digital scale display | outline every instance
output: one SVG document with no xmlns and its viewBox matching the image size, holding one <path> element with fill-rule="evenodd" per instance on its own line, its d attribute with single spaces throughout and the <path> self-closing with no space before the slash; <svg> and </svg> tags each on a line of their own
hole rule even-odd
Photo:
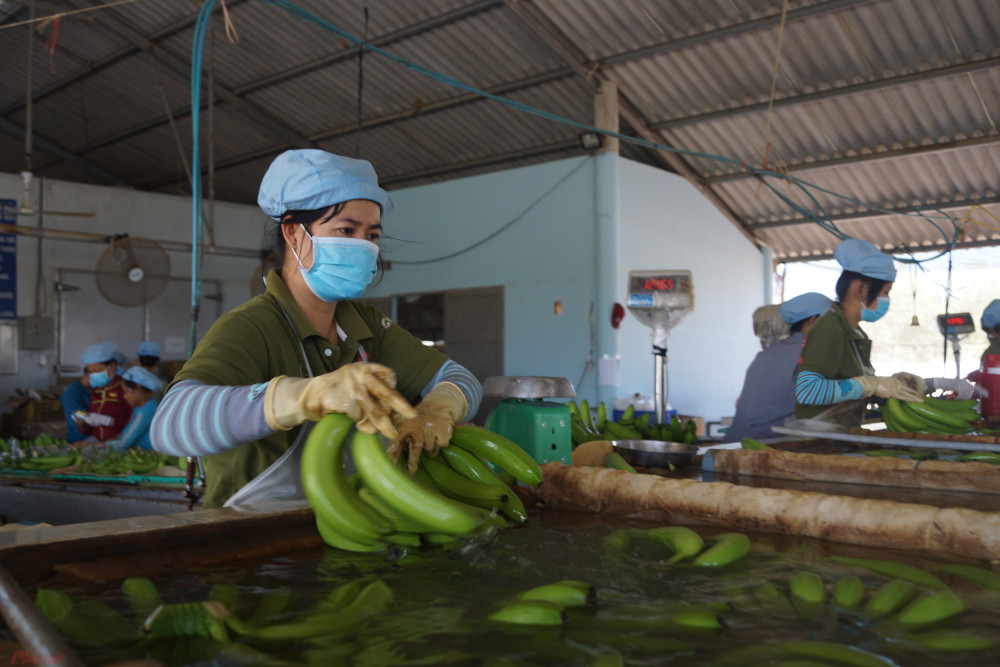
<svg viewBox="0 0 1000 667">
<path fill-rule="evenodd" d="M 690 276 L 677 274 L 639 275 L 632 273 L 629 278 L 629 287 L 628 292 L 632 294 L 649 293 L 668 293 L 689 290 Z"/>
<path fill-rule="evenodd" d="M 974 321 L 970 313 L 938 314 L 937 321 L 940 332 L 945 336 L 967 334 L 971 333 L 975 331 Z"/>
</svg>

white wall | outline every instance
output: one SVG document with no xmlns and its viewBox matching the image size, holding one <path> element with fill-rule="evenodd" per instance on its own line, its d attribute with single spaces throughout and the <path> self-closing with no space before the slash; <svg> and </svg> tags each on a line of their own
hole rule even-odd
<svg viewBox="0 0 1000 667">
<path fill-rule="evenodd" d="M 505 374 L 567 377 L 577 384 L 589 356 L 588 319 L 593 292 L 593 160 L 583 157 L 514 170 L 391 192 L 396 209 L 382 220 L 387 237 L 382 244 L 386 259 L 393 263 L 382 282 L 365 293 L 372 297 L 497 285 L 505 287 Z M 456 256 L 427 264 L 409 265 L 404 263 L 451 256 Z M 562 301 L 562 315 L 555 314 L 554 302 Z M 486 242 L 480 242 L 506 226 L 504 230 Z"/>
<path fill-rule="evenodd" d="M 670 333 L 667 358 L 668 402 L 681 414 L 702 416 L 709 420 L 732 415 L 747 367 L 761 347 L 752 330 L 752 312 L 764 302 L 762 254 L 684 178 L 625 159 L 619 164 L 618 287 L 618 301 L 625 305 L 627 277 L 630 270 L 686 269 L 692 272 L 695 295 L 695 310 Z M 628 313 L 622 323 L 620 337 L 621 354 L 619 396 L 627 396 L 639 392 L 652 397 L 654 366 L 651 331 Z"/>
<path fill-rule="evenodd" d="M 33 207 L 51 211 L 89 212 L 96 215 L 86 218 L 55 215 L 19 216 L 18 225 L 37 228 L 41 222 L 45 228 L 111 236 L 126 233 L 159 241 L 191 244 L 191 198 L 35 178 L 29 194 Z M 106 244 L 47 238 L 41 242 L 42 254 L 39 264 L 39 239 L 18 235 L 17 268 L 18 317 L 40 315 L 55 318 L 56 296 L 53 286 L 61 269 L 93 270 Z M 256 206 L 216 203 L 214 211 L 215 245 L 256 251 L 266 219 Z M 257 259 L 204 254 L 203 278 L 222 281 L 222 313 L 250 298 L 249 281 Z M 54 366 L 56 345 L 54 340 L 52 350 L 20 351 L 18 360 L 19 372 L 15 375 L 0 375 L 0 396 L 9 396 L 17 388 L 47 389 L 59 381 Z M 0 198 L 17 200 L 19 204 L 24 197 L 23 182 L 18 174 L 0 174 Z M 189 278 L 191 269 L 190 252 L 170 251 L 171 276 Z M 177 318 L 189 320 L 189 304 L 185 304 Z M 109 322 L 107 339 L 115 339 L 115 322 Z M 201 306 L 214 315 L 215 302 Z M 129 356 L 135 355 L 133 350 L 123 350 Z M 66 332 L 71 335 L 70 322 Z"/>
</svg>

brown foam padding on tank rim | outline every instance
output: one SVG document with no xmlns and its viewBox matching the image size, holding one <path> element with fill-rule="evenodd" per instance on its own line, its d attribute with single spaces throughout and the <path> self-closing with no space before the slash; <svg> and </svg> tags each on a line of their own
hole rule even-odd
<svg viewBox="0 0 1000 667">
<path fill-rule="evenodd" d="M 1000 494 L 1000 466 L 985 463 L 932 460 L 916 461 L 906 458 L 884 457 L 853 457 L 831 454 L 815 454 L 791 452 L 774 449 L 768 450 L 719 449 L 712 452 L 714 471 L 722 474 L 745 475 L 793 480 L 806 480 L 873 485 L 927 488 Z"/>
<path fill-rule="evenodd" d="M 740 486 L 725 482 L 704 482 L 687 479 L 673 479 L 602 468 L 576 468 L 556 462 L 542 465 L 544 480 L 538 489 L 539 498 L 552 509 L 586 511 L 659 520 L 674 524 L 718 526 L 737 531 L 771 532 L 873 547 L 935 552 L 977 559 L 995 558 L 1000 552 L 1000 513 L 831 495 L 811 492 Z"/>
</svg>

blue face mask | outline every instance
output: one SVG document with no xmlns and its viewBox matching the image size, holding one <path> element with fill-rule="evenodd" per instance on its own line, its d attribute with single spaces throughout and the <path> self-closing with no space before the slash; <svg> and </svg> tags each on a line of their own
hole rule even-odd
<svg viewBox="0 0 1000 667">
<path fill-rule="evenodd" d="M 305 232 L 313 242 L 313 264 L 306 270 L 293 248 L 293 253 L 299 262 L 299 270 L 302 274 L 306 284 L 316 297 L 327 303 L 359 297 L 375 276 L 377 268 L 378 245 L 364 239 L 323 237 L 314 237 Z"/>
<path fill-rule="evenodd" d="M 863 305 L 862 312 L 862 320 L 866 322 L 875 322 L 884 316 L 888 311 L 890 304 L 890 298 L 881 296 L 877 298 L 877 306 L 873 309 L 869 309 Z"/>
<path fill-rule="evenodd" d="M 109 384 L 110 380 L 109 372 L 106 370 L 89 374 L 90 383 L 92 387 L 97 388 L 103 387 Z"/>
</svg>

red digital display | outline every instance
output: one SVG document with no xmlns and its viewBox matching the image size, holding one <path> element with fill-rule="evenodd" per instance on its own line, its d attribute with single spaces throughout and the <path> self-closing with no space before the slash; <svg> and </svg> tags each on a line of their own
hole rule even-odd
<svg viewBox="0 0 1000 667">
<path fill-rule="evenodd" d="M 675 280 L 672 276 L 667 278 L 646 278 L 644 282 L 644 286 L 647 291 L 673 291 L 676 287 Z"/>
<path fill-rule="evenodd" d="M 945 322 L 949 325 L 957 325 L 966 323 L 966 318 L 962 316 L 949 316 Z"/>
</svg>

